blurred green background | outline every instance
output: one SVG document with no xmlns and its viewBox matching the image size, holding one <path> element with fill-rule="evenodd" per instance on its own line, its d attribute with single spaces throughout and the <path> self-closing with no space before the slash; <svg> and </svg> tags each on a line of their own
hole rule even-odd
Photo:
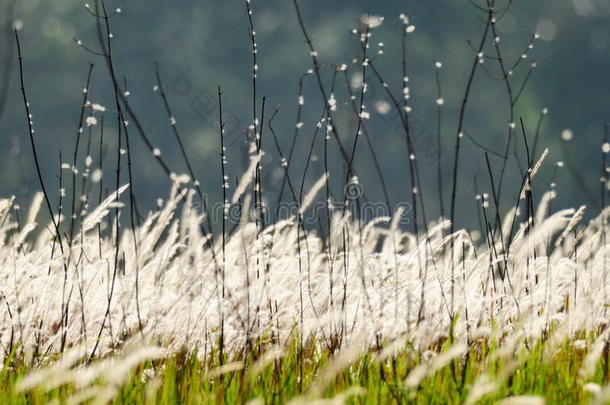
<svg viewBox="0 0 610 405">
<path fill-rule="evenodd" d="M 217 85 L 223 87 L 225 112 L 230 119 L 227 150 L 231 188 L 246 162 L 245 130 L 251 121 L 251 58 L 245 2 L 236 0 L 182 0 L 173 2 L 129 0 L 123 3 L 107 0 L 108 9 L 123 8 L 111 21 L 115 62 L 119 75 L 126 78 L 131 95 L 129 100 L 150 137 L 176 172 L 186 171 L 158 94 L 154 92 L 155 62 L 159 62 L 172 108 L 200 182 L 212 202 L 220 200 L 220 171 L 216 95 Z M 601 146 L 608 114 L 610 47 L 610 0 L 519 0 L 498 23 L 500 44 L 509 65 L 520 57 L 534 31 L 541 36 L 510 80 L 518 90 L 532 62 L 538 63 L 516 108 L 516 123 L 522 116 L 531 140 L 542 109 L 549 108 L 541 129 L 537 155 L 547 146 L 551 153 L 535 182 L 538 187 L 537 197 L 549 186 L 555 161 L 567 163 L 557 172 L 557 198 L 554 208 L 589 204 L 593 210 L 599 209 Z M 9 74 L 8 89 L 1 93 L 0 150 L 0 196 L 16 195 L 24 204 L 38 187 L 29 145 L 20 93 L 12 27 L 17 21 L 24 51 L 25 74 L 44 174 L 49 189 L 57 190 L 60 149 L 65 163 L 70 161 L 77 130 L 82 94 L 89 63 L 95 63 L 90 100 L 106 106 L 106 139 L 109 152 L 117 142 L 111 85 L 103 60 L 75 45 L 75 37 L 92 49 L 98 49 L 94 19 L 79 0 L 2 0 L 0 7 L 3 26 L 0 53 L 0 84 Z M 384 24 L 373 30 L 370 51 L 373 55 L 384 43 L 384 54 L 376 56 L 375 63 L 397 97 L 401 95 L 400 13 L 406 13 L 416 28 L 407 38 L 407 58 L 413 113 L 423 137 L 437 137 L 435 60 L 444 63 L 440 73 L 443 90 L 441 167 L 444 173 L 445 203 L 449 201 L 453 153 L 459 106 L 475 54 L 467 42 L 479 43 L 485 16 L 465 0 L 385 1 L 358 0 L 336 1 L 300 1 L 303 14 L 322 63 L 325 83 L 330 87 L 331 65 L 345 63 L 359 71 L 352 58 L 361 58 L 358 40 L 350 33 L 364 14 L 385 16 Z M 295 128 L 299 78 L 312 64 L 290 0 L 252 0 L 254 22 L 258 43 L 258 95 L 267 97 L 267 119 L 277 105 L 280 111 L 273 124 L 286 153 Z M 504 83 L 491 77 L 500 73 L 496 61 L 489 59 L 478 69 L 466 115 L 465 130 L 487 148 L 503 153 L 508 126 L 508 104 Z M 388 99 L 371 73 L 365 101 L 372 118 L 365 122 L 389 188 L 392 204 L 409 200 L 408 163 L 404 135 L 396 129 L 396 120 L 376 112 Z M 154 207 L 157 198 L 167 196 L 169 183 L 133 128 L 129 126 L 134 160 L 135 190 L 141 209 Z M 483 154 L 470 140 L 464 137 L 458 199 L 459 222 L 471 221 L 475 212 L 473 177 L 478 177 L 479 192 L 491 191 Z M 312 77 L 305 80 L 303 125 L 291 171 L 298 185 L 323 102 Z M 360 139 L 354 164 L 370 201 L 383 200 L 383 194 L 364 138 Z M 342 75 L 337 80 L 337 127 L 350 151 L 356 127 Z M 419 158 L 428 218 L 438 216 L 436 159 L 421 153 Z M 272 203 L 282 174 L 272 141 L 265 123 L 262 147 L 269 152 L 264 161 L 264 186 Z M 520 176 L 512 149 L 504 193 L 506 205 L 513 203 Z M 306 184 L 312 184 L 323 172 L 323 136 L 318 137 Z M 332 140 L 329 151 L 334 191 L 339 192 L 343 178 L 338 150 Z M 516 130 L 514 142 L 523 167 L 525 159 L 522 134 Z M 93 132 L 93 166 L 97 166 L 98 125 Z M 110 184 L 114 154 L 105 163 L 106 182 Z M 561 133 L 568 128 L 574 135 L 570 141 L 562 140 Z M 502 160 L 492 156 L 493 167 L 498 175 Z M 484 53 L 494 55 L 490 39 Z"/>
</svg>

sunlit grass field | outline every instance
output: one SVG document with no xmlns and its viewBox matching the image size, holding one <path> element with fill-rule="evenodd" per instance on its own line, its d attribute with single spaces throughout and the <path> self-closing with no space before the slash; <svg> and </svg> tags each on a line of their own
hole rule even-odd
<svg viewBox="0 0 610 405">
<path fill-rule="evenodd" d="M 84 387 L 74 383 L 51 382 L 62 374 L 48 375 L 50 382 L 15 393 L 15 384 L 29 372 L 28 367 L 16 363 L 9 373 L 6 367 L 0 378 L 3 403 L 12 404 L 72 403 L 89 395 L 103 398 L 105 393 L 117 404 L 152 404 L 265 403 L 269 404 L 296 403 L 340 403 L 369 404 L 385 403 L 450 404 L 484 404 L 501 402 L 507 404 L 561 404 L 608 403 L 610 396 L 609 388 L 601 389 L 608 381 L 608 349 L 604 348 L 600 358 L 592 359 L 591 349 L 584 348 L 582 340 L 568 340 L 554 345 L 543 340 L 530 342 L 527 347 L 507 348 L 499 341 L 481 338 L 459 356 L 441 357 L 452 350 L 450 342 L 441 343 L 431 351 L 418 354 L 407 345 L 361 353 L 330 355 L 329 351 L 312 342 L 301 352 L 295 342 L 282 350 L 270 346 L 253 348 L 247 359 L 219 359 L 219 353 L 214 352 L 203 358 L 183 353 L 159 360 L 144 361 L 132 370 L 117 385 L 112 380 L 113 367 L 107 359 L 104 370 Z M 301 378 L 299 355 L 306 358 Z"/>
<path fill-rule="evenodd" d="M 248 157 L 234 184 L 229 176 L 221 91 L 218 87 L 219 167 L 222 201 L 211 208 L 191 164 L 158 69 L 154 92 L 158 93 L 188 173 L 179 174 L 150 141 L 120 82 L 112 55 L 111 18 L 122 13 L 120 8 L 108 14 L 104 0 L 86 8 L 96 21 L 100 52 L 93 52 L 78 39 L 77 44 L 105 61 L 115 98 L 104 105 L 88 98 L 94 65 L 89 68 L 72 159 L 59 162 L 59 190 L 52 190 L 40 166 L 21 41 L 15 27 L 21 94 L 32 155 L 41 191 L 22 209 L 12 197 L 0 200 L 0 404 L 194 404 L 223 403 L 282 404 L 286 403 L 549 404 L 601 404 L 610 402 L 610 259 L 607 155 L 610 151 L 607 135 L 601 143 L 600 209 L 559 209 L 553 204 L 558 192 L 555 182 L 538 183 L 539 172 L 551 171 L 553 180 L 563 162 L 549 162 L 549 150 L 535 151 L 542 121 L 548 111 L 543 108 L 535 134 L 528 133 L 522 120 L 519 131 L 515 107 L 535 63 L 517 88 L 513 74 L 539 37 L 533 33 L 525 54 L 519 54 L 510 72 L 494 26 L 502 14 L 491 0 L 478 8 L 486 17 L 461 104 L 451 156 L 437 156 L 436 185 L 423 184 L 412 135 L 405 43 L 415 28 L 404 13 L 398 19 L 402 40 L 401 88 L 393 89 L 375 66 L 384 53 L 382 42 L 374 58 L 368 42 L 384 18 L 366 14 L 353 32 L 363 53 L 350 64 L 332 65 L 330 88 L 320 76 L 323 69 L 296 0 L 297 20 L 313 63 L 301 78 L 295 125 L 289 153 L 271 124 L 274 117 L 257 96 L 258 53 L 251 0 L 244 2 L 252 54 L 252 122 L 243 132 Z M 357 173 L 359 161 L 354 159 L 359 139 L 365 137 L 381 183 L 384 177 L 367 131 L 366 86 L 376 80 L 389 100 L 377 114 L 395 113 L 404 136 L 409 178 L 405 182 L 406 203 L 393 209 L 386 194 L 385 214 L 367 218 L 362 214 L 369 206 Z M 461 187 L 459 169 L 465 112 L 478 68 L 497 62 L 499 81 L 506 85 L 510 116 L 504 153 L 475 149 L 487 165 L 482 190 L 466 202 L 455 199 Z M 139 209 L 133 189 L 131 136 L 137 133 L 172 184 L 169 194 L 148 212 Z M 296 174 L 291 158 L 303 124 L 303 77 L 316 80 L 322 100 L 322 116 L 310 120 L 312 138 L 305 168 Z M 338 135 L 337 105 L 353 117 L 355 131 L 352 137 Z M 337 75 L 360 79 L 338 105 L 334 92 Z M 476 206 L 478 223 L 461 229 L 457 225 L 464 203 Z M 501 193 L 510 159 L 523 180 L 508 192 Z M 316 142 L 323 150 L 322 175 L 307 173 Z M 116 148 L 105 156 L 104 125 L 116 125 Z M 438 187 L 439 213 L 432 213 L 422 194 Z M 338 174 L 327 163 L 331 141 L 342 167 Z M 439 131 L 443 104 L 438 73 L 443 64 L 436 61 Z M 452 159 L 454 172 L 443 174 L 440 159 Z M 262 174 L 275 168 L 280 176 L 272 183 Z M 278 216 L 280 203 L 290 208 L 288 215 Z M 443 201 L 443 180 L 452 194 Z M 343 180 L 338 194 L 333 182 Z"/>
</svg>

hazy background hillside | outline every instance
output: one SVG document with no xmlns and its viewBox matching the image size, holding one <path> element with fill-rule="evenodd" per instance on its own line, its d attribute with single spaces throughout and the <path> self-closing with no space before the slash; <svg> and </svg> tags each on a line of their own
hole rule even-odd
<svg viewBox="0 0 610 405">
<path fill-rule="evenodd" d="M 111 10 L 122 5 L 122 13 L 112 19 L 114 52 L 119 73 L 127 77 L 131 104 L 140 115 L 146 130 L 176 171 L 185 171 L 159 96 L 155 92 L 155 62 L 159 61 L 174 112 L 201 183 L 213 202 L 219 198 L 220 183 L 215 101 L 208 105 L 210 112 L 201 115 L 200 101 L 215 96 L 218 84 L 224 89 L 226 113 L 235 116 L 228 152 L 232 185 L 244 166 L 244 131 L 251 121 L 250 52 L 244 1 L 186 0 L 172 2 L 129 0 L 124 3 L 108 1 Z M 610 32 L 610 0 L 520 0 L 500 23 L 501 43 L 511 62 L 520 56 L 534 31 L 542 35 L 518 74 L 524 76 L 531 61 L 539 63 L 517 107 L 517 121 L 521 115 L 532 136 L 541 110 L 548 107 L 538 150 L 547 145 L 551 153 L 546 169 L 537 179 L 539 187 L 549 181 L 553 161 L 565 161 L 567 166 L 558 178 L 558 206 L 598 205 L 600 158 L 604 124 L 608 119 Z M 27 84 L 45 175 L 52 189 L 56 189 L 60 148 L 69 162 L 77 130 L 81 99 L 89 62 L 96 64 L 90 99 L 108 107 L 106 138 L 110 145 L 116 141 L 110 84 L 103 60 L 79 48 L 72 39 L 77 38 L 93 49 L 98 49 L 94 19 L 79 0 L 2 0 L 1 77 L 12 75 L 0 123 L 0 195 L 16 194 L 24 202 L 37 187 L 18 86 L 12 27 L 14 19 L 21 21 Z M 458 109 L 474 54 L 465 39 L 479 40 L 483 24 L 480 13 L 464 0 L 435 0 L 432 8 L 429 1 L 311 1 L 302 1 L 303 13 L 321 58 L 326 65 L 346 63 L 359 56 L 358 43 L 350 33 L 362 14 L 385 15 L 385 23 L 374 31 L 371 51 L 377 51 L 379 42 L 385 43 L 385 53 L 377 63 L 396 95 L 400 95 L 400 13 L 408 14 L 417 30 L 408 37 L 408 65 L 414 117 L 423 125 L 425 135 L 433 137 L 436 132 L 434 62 L 442 60 L 443 108 L 443 170 L 450 173 Z M 281 108 L 274 126 L 287 150 L 295 124 L 299 78 L 311 65 L 309 53 L 301 35 L 291 1 L 280 0 L 252 1 L 259 48 L 259 96 L 267 96 L 267 118 L 277 104 Z M 501 153 L 509 123 L 504 83 L 490 78 L 479 69 L 464 128 L 482 144 Z M 408 200 L 407 154 L 403 134 L 396 131 L 394 122 L 375 113 L 367 124 L 382 165 L 393 203 Z M 168 182 L 132 128 L 135 163 L 134 175 L 139 204 L 149 208 L 167 192 Z M 464 222 L 474 213 L 473 176 L 478 173 L 481 190 L 490 190 L 482 152 L 466 139 L 460 193 Z M 305 125 L 299 138 L 299 159 L 293 167 L 295 176 L 301 176 L 306 151 L 322 106 L 316 83 L 309 78 L 305 83 Z M 361 142 L 354 164 L 366 188 L 368 200 L 380 200 L 382 195 L 365 142 Z M 341 135 L 351 141 L 356 127 L 341 76 L 337 92 Z M 436 161 L 420 155 L 425 194 L 430 200 L 429 216 L 436 216 Z M 277 185 L 279 161 L 271 152 L 264 168 L 267 191 Z M 376 102 L 387 99 L 373 77 L 366 104 L 373 113 Z M 310 182 L 322 174 L 322 141 L 316 147 Z M 560 135 L 565 128 L 573 131 L 573 141 L 562 141 Z M 516 166 L 511 162 L 509 183 L 520 177 Z M 264 149 L 273 152 L 271 137 L 264 139 Z M 520 130 L 517 151 L 524 160 Z M 487 62 L 490 72 L 498 72 L 495 62 Z M 336 147 L 329 153 L 338 162 Z M 450 182 L 447 175 L 445 192 L 449 192 Z M 515 186 L 510 187 L 512 205 Z M 330 79 L 330 68 L 323 75 Z"/>
</svg>

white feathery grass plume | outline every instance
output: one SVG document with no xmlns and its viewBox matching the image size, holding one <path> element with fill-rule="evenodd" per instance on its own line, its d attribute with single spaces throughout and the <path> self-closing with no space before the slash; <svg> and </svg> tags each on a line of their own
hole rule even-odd
<svg viewBox="0 0 610 405">
<path fill-rule="evenodd" d="M 585 380 L 589 380 L 594 374 L 598 363 L 603 353 L 608 337 L 610 333 L 608 327 L 601 335 L 597 337 L 583 361 L 579 373 L 580 377 Z"/>
<path fill-rule="evenodd" d="M 250 194 L 248 194 L 244 197 L 243 202 L 243 206 L 241 210 L 240 223 L 245 225 L 242 227 L 242 231 L 246 228 L 249 221 L 250 211 L 250 207 L 252 198 Z"/>
<path fill-rule="evenodd" d="M 530 395 L 523 395 L 521 396 L 514 396 L 503 399 L 497 402 L 497 405 L 545 405 L 545 400 L 543 397 Z"/>
<path fill-rule="evenodd" d="M 317 380 L 311 387 L 307 396 L 312 398 L 316 398 L 322 395 L 325 387 L 332 382 L 337 375 L 351 364 L 360 358 L 367 347 L 363 340 L 357 339 L 346 348 L 342 350 L 333 357 L 319 375 Z"/>
<path fill-rule="evenodd" d="M 36 228 L 36 224 L 31 222 L 28 222 L 22 229 L 18 236 L 15 239 L 13 243 L 15 250 L 20 249 L 25 242 L 26 239 L 29 234 Z"/>
<path fill-rule="evenodd" d="M 596 397 L 601 393 L 601 388 L 600 384 L 590 382 L 583 385 L 583 390 L 588 392 L 592 394 Z"/>
<path fill-rule="evenodd" d="M 108 213 L 118 195 L 119 197 L 129 186 L 129 184 L 125 184 L 119 188 L 117 192 L 112 193 L 95 209 L 87 216 L 83 222 L 82 227 L 82 232 L 86 232 L 91 229 L 99 223 Z"/>
<path fill-rule="evenodd" d="M 108 402 L 115 396 L 116 392 L 112 388 L 101 386 L 92 386 L 79 390 L 72 395 L 67 398 L 65 403 L 72 405 L 87 403 L 103 403 Z M 57 402 L 52 402 L 48 405 L 54 404 L 52 405 L 58 404 L 58 400 Z M 109 401 L 104 401 L 104 399 L 108 399 Z"/>
<path fill-rule="evenodd" d="M 520 193 L 520 199 L 524 199 L 525 197 L 525 193 L 530 189 L 531 185 L 531 180 L 535 175 L 538 171 L 549 152 L 549 148 L 546 148 L 543 152 L 540 157 L 532 168 L 524 184 Z"/>
<path fill-rule="evenodd" d="M 60 377 L 64 375 L 72 376 L 71 368 L 85 355 L 88 345 L 82 345 L 66 352 L 56 361 L 50 365 L 27 375 L 22 379 L 16 383 L 15 388 L 16 392 L 23 392 L 38 387 L 44 388 L 49 390 L 70 380 Z"/>
<path fill-rule="evenodd" d="M 496 391 L 499 387 L 498 383 L 490 379 L 488 375 L 484 374 L 476 379 L 474 383 L 469 390 L 468 396 L 464 404 L 465 405 L 473 405 L 481 399 L 486 396 Z"/>
<path fill-rule="evenodd" d="M 323 175 L 318 180 L 311 188 L 304 198 L 300 208 L 299 209 L 299 213 L 302 215 L 307 209 L 315 199 L 318 193 L 325 185 L 327 180 L 327 176 Z"/>
<path fill-rule="evenodd" d="M 246 171 L 242 176 L 240 181 L 237 186 L 231 200 L 231 204 L 234 204 L 238 202 L 240 198 L 245 192 L 247 188 L 253 180 L 256 172 L 256 168 L 261 159 L 265 152 L 261 151 L 260 153 L 252 155 L 250 158 L 250 163 Z"/>
<path fill-rule="evenodd" d="M 137 365 L 147 360 L 152 360 L 162 357 L 166 352 L 159 347 L 145 345 L 141 347 L 134 346 L 130 347 L 118 355 L 113 356 L 107 359 L 100 360 L 95 364 L 75 373 L 74 380 L 75 384 L 81 387 L 93 383 L 95 379 L 101 378 L 107 383 L 115 386 L 119 386 L 125 383 L 129 372 Z"/>
<path fill-rule="evenodd" d="M 456 343 L 445 351 L 441 353 L 429 362 L 418 365 L 409 373 L 405 381 L 405 384 L 408 388 L 413 389 L 420 385 L 424 378 L 434 375 L 439 370 L 443 368 L 454 359 L 462 356 L 468 349 L 468 348 L 464 343 Z"/>
<path fill-rule="evenodd" d="M 384 347 L 381 351 L 373 356 L 373 360 L 376 362 L 382 362 L 395 355 L 400 352 L 401 349 L 405 347 L 406 342 L 406 338 L 402 337 L 402 338 L 397 339 Z"/>
<path fill-rule="evenodd" d="M 399 206 L 393 215 L 387 235 L 388 237 L 384 239 L 382 250 L 382 254 L 386 254 L 395 253 L 395 249 L 399 248 L 397 245 L 397 235 L 399 226 L 399 222 L 405 209 L 403 206 Z"/>
<path fill-rule="evenodd" d="M 208 377 L 213 378 L 226 374 L 241 370 L 244 368 L 244 363 L 240 361 L 236 361 L 222 365 L 213 369 L 208 372 Z"/>
<path fill-rule="evenodd" d="M 15 196 L 11 196 L 13 197 L 0 199 L 0 214 L 5 215 L 8 210 L 12 207 L 15 199 Z"/>
<path fill-rule="evenodd" d="M 586 207 L 583 205 L 574 213 L 568 224 L 560 235 L 557 239 L 555 243 L 555 247 L 559 247 L 563 241 L 566 237 L 583 218 Z"/>
<path fill-rule="evenodd" d="M 544 193 L 541 198 L 536 211 L 536 223 L 542 223 L 548 214 L 548 208 L 550 203 L 553 199 L 556 193 L 553 189 Z"/>
<path fill-rule="evenodd" d="M 344 391 L 340 393 L 329 399 L 319 398 L 316 399 L 308 397 L 299 397 L 291 400 L 286 404 L 291 405 L 341 405 L 345 404 L 347 400 L 351 397 L 358 396 L 364 396 L 366 393 L 366 389 L 358 386 L 351 386 Z"/>
<path fill-rule="evenodd" d="M 586 391 L 590 392 L 594 396 L 591 402 L 591 405 L 600 405 L 607 404 L 610 399 L 610 385 L 606 385 L 602 387 L 597 384 L 593 383 L 588 383 L 582 388 Z"/>
<path fill-rule="evenodd" d="M 276 346 L 266 350 L 264 354 L 253 364 L 248 368 L 248 373 L 253 376 L 259 374 L 270 364 L 277 360 L 279 360 L 283 357 L 284 353 L 281 347 Z"/>
<path fill-rule="evenodd" d="M 156 219 L 155 223 L 147 233 L 142 236 L 141 246 L 142 256 L 141 260 L 145 260 L 152 254 L 154 254 L 154 247 L 160 239 L 167 228 L 170 225 L 176 209 L 180 201 L 187 195 L 188 191 L 183 189 L 178 192 L 178 187 L 174 186 L 166 203 Z"/>
<path fill-rule="evenodd" d="M 186 237 L 189 233 L 192 226 L 193 221 L 197 222 L 204 219 L 198 214 L 197 209 L 193 205 L 193 200 L 196 195 L 196 190 L 193 189 L 188 191 L 183 206 L 182 212 L 180 218 L 180 233 L 182 237 Z M 203 207 L 197 207 L 200 209 Z"/>
<path fill-rule="evenodd" d="M 34 224 L 40 210 L 45 195 L 41 192 L 37 192 L 32 199 L 28 213 L 27 220 L 26 224 Z"/>
</svg>

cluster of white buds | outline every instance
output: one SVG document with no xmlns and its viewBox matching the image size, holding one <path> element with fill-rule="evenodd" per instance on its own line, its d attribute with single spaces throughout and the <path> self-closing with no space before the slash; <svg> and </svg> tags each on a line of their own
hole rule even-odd
<svg viewBox="0 0 610 405">
<path fill-rule="evenodd" d="M 383 24 L 384 18 L 383 16 L 366 15 L 362 15 L 360 19 L 361 23 L 368 27 L 370 29 L 378 27 Z"/>
<path fill-rule="evenodd" d="M 88 127 L 97 125 L 97 119 L 92 115 L 91 115 L 87 117 L 85 121 L 87 126 Z M 82 128 L 81 129 L 80 127 L 79 132 L 82 132 Z"/>
<path fill-rule="evenodd" d="M 488 208 L 489 206 L 489 194 L 487 193 L 483 193 L 481 194 L 477 194 L 475 198 L 480 201 L 483 208 Z"/>
<path fill-rule="evenodd" d="M 104 112 L 106 111 L 106 107 L 98 103 L 93 102 L 89 100 L 87 100 L 85 104 L 85 107 L 90 107 L 92 111 Z"/>
<path fill-rule="evenodd" d="M 328 104 L 331 111 L 336 111 L 337 109 L 337 105 L 336 107 L 337 102 L 335 98 L 334 93 L 331 93 L 330 97 L 328 101 Z"/>
<path fill-rule="evenodd" d="M 411 33 L 415 30 L 415 26 L 411 24 L 410 23 L 409 17 L 405 14 L 400 14 L 399 17 L 402 23 L 406 26 L 405 28 L 405 32 L 407 33 Z"/>
</svg>

